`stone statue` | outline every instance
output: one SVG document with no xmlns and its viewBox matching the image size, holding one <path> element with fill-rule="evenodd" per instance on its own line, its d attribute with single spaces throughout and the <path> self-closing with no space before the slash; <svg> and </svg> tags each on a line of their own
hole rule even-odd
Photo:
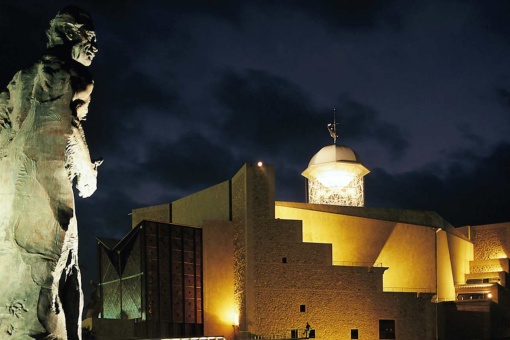
<svg viewBox="0 0 510 340">
<path fill-rule="evenodd" d="M 72 185 L 75 181 L 80 197 L 90 197 L 96 189 L 97 168 L 101 161 L 91 161 L 81 122 L 86 119 L 93 86 L 93 80 L 87 69 L 97 52 L 96 39 L 90 15 L 76 7 L 70 6 L 61 10 L 51 22 L 47 34 L 47 53 L 37 62 L 30 67 L 19 71 L 0 95 L 0 339 L 81 339 L 81 316 L 83 305 L 80 271 L 78 265 L 78 234 Z"/>
</svg>

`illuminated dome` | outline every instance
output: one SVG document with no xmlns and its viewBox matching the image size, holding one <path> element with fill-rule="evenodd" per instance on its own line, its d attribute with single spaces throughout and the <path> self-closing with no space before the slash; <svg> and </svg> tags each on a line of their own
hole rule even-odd
<svg viewBox="0 0 510 340">
<path fill-rule="evenodd" d="M 360 157 L 350 148 L 346 146 L 334 145 L 330 145 L 323 148 L 313 156 L 309 163 L 309 166 L 326 163 L 343 161 L 361 163 Z"/>
<path fill-rule="evenodd" d="M 313 156 L 307 169 L 301 174 L 308 179 L 308 200 L 310 203 L 348 206 L 364 206 L 363 177 L 370 172 L 364 167 L 359 156 L 349 147 L 337 145 L 330 145 L 323 148 Z"/>
</svg>

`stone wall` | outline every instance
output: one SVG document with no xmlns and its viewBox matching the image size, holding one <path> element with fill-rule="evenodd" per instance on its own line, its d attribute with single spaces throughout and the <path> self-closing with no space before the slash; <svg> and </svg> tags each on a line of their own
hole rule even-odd
<svg viewBox="0 0 510 340">
<path fill-rule="evenodd" d="M 502 271 L 509 272 L 509 258 L 504 258 L 502 259 L 498 259 L 478 260 L 470 262 L 470 273 L 486 273 L 497 272 Z"/>
<path fill-rule="evenodd" d="M 234 296 L 235 302 L 239 309 L 239 327 L 241 331 L 247 329 L 247 289 L 246 285 L 247 277 L 247 240 L 246 219 L 247 221 L 246 196 L 246 173 L 244 168 L 236 174 L 232 180 L 232 204 L 233 232 L 233 240 L 234 290 Z"/>
<path fill-rule="evenodd" d="M 312 289 L 331 290 L 335 290 L 339 292 L 351 291 L 376 292 L 382 292 L 382 276 L 385 268 L 370 268 L 370 270 L 366 267 L 332 266 L 312 264 L 302 265 L 283 264 L 275 265 L 263 263 L 255 265 L 255 287 L 268 289 L 272 288 L 277 289 L 299 289 L 308 290 Z M 306 251 L 304 247 L 300 249 Z"/>
<path fill-rule="evenodd" d="M 164 204 L 160 205 L 140 208 L 132 210 L 132 228 L 136 227 L 140 222 L 144 220 L 165 223 L 171 223 L 171 204 Z"/>
<path fill-rule="evenodd" d="M 417 297 L 416 293 L 383 293 L 377 292 L 310 289 L 281 289 L 277 288 L 267 289 L 258 288 L 255 296 L 257 303 L 256 317 L 252 333 L 264 336 L 290 334 L 290 330 L 299 328 L 301 333 L 307 322 L 314 328 L 318 339 L 337 340 L 351 339 L 350 334 L 351 329 L 357 329 L 359 333 L 359 339 L 379 339 L 379 320 L 395 320 L 396 332 L 396 339 L 418 339 L 422 340 L 435 339 L 435 305 L 430 302 L 430 295 Z M 305 305 L 305 311 L 301 313 L 301 305 Z"/>
<path fill-rule="evenodd" d="M 173 223 L 197 226 L 202 226 L 205 220 L 231 220 L 230 201 L 230 184 L 228 180 L 196 193 L 173 202 L 171 203 L 172 215 L 172 221 Z"/>
<path fill-rule="evenodd" d="M 500 258 L 508 258 L 510 254 L 510 242 L 509 238 L 510 232 L 510 223 L 498 223 L 500 224 L 483 225 L 471 227 L 471 239 L 474 244 L 474 260 L 484 260 Z"/>
<path fill-rule="evenodd" d="M 228 337 L 233 331 L 232 325 L 238 322 L 238 306 L 235 300 L 234 293 L 234 282 L 233 237 L 233 223 L 229 221 L 205 221 L 203 229 L 203 277 L 204 285 L 203 289 L 204 293 L 204 335 L 224 335 Z"/>
<path fill-rule="evenodd" d="M 389 268 L 385 275 L 384 285 L 389 289 L 401 289 L 414 290 L 427 289 L 434 292 L 436 288 L 435 240 L 435 229 L 430 227 L 393 222 L 362 217 L 338 214 L 276 205 L 276 217 L 284 219 L 294 219 L 303 221 L 303 241 L 308 242 L 328 243 L 332 244 L 333 264 L 350 264 L 357 265 L 375 263 Z"/>
<path fill-rule="evenodd" d="M 290 265 L 303 264 L 307 264 L 320 266 L 327 265 L 332 266 L 332 249 L 331 244 L 327 244 L 279 241 L 281 239 L 277 239 L 278 241 L 270 241 L 260 242 L 256 250 L 255 257 L 256 262 L 265 264 L 286 263 Z"/>
<path fill-rule="evenodd" d="M 431 303 L 432 294 L 402 293 L 383 293 L 383 276 L 387 268 L 366 266 L 333 266 L 333 243 L 322 240 L 308 240 L 306 233 L 310 232 L 298 218 L 275 219 L 274 190 L 274 169 L 269 166 L 260 167 L 245 165 L 230 181 L 230 202 L 226 202 L 217 193 L 226 193 L 225 187 L 218 191 L 211 188 L 173 203 L 173 218 L 184 224 L 202 225 L 204 229 L 204 276 L 205 329 L 211 331 L 224 331 L 226 336 L 234 321 L 224 319 L 224 314 L 211 310 L 221 306 L 220 300 L 211 295 L 223 296 L 224 305 L 230 306 L 239 312 L 239 334 L 249 333 L 263 336 L 290 335 L 291 329 L 304 328 L 307 322 L 316 330 L 318 339 L 350 339 L 350 329 L 358 329 L 360 339 L 378 339 L 379 319 L 395 320 L 397 339 L 435 339 L 435 305 Z M 209 212 L 212 208 L 225 212 L 225 206 L 230 208 L 231 223 L 224 220 L 224 212 L 219 215 L 223 221 L 213 221 Z M 389 236 L 395 227 L 395 223 L 378 224 Z M 318 226 L 325 221 L 327 212 L 317 215 Z M 208 256 L 216 247 L 222 247 L 214 256 Z M 225 278 L 217 275 L 220 271 L 225 273 Z M 361 227 L 348 225 L 361 232 Z M 363 236 L 373 231 L 362 231 Z M 199 208 L 209 203 L 211 207 Z M 363 249 L 353 248 L 353 253 Z M 368 249 L 373 245 L 363 244 Z M 417 247 L 406 243 L 406 247 Z"/>
<path fill-rule="evenodd" d="M 282 238 L 287 242 L 303 242 L 303 223 L 299 220 L 295 220 L 275 219 L 271 217 L 265 219 L 258 219 L 258 227 L 254 231 L 254 236 L 258 244 L 260 242 L 265 242 L 273 240 L 281 240 Z"/>
<path fill-rule="evenodd" d="M 248 304 L 252 304 L 255 309 L 246 309 L 249 315 L 246 329 L 253 334 L 268 337 L 290 336 L 291 329 L 299 328 L 301 333 L 307 322 L 315 329 L 317 338 L 326 339 L 350 339 L 350 329 L 358 329 L 360 339 L 379 339 L 379 319 L 395 319 L 397 339 L 435 339 L 435 305 L 431 303 L 431 293 L 419 296 L 415 293 L 383 293 L 383 274 L 387 268 L 366 266 L 331 266 L 334 256 L 331 242 L 312 237 L 314 232 L 324 224 L 332 214 L 320 213 L 313 217 L 316 224 L 308 220 L 301 222 L 298 217 L 294 223 L 286 219 L 274 219 L 270 211 L 251 211 L 248 202 L 246 228 L 247 246 L 254 248 L 254 258 L 247 257 L 255 264 L 248 264 L 247 290 L 252 290 L 254 294 L 246 294 Z M 261 209 L 262 201 L 268 200 L 268 195 L 264 193 L 266 180 L 255 168 L 252 173 L 247 173 L 247 191 L 252 191 L 256 209 Z M 354 224 L 361 219 L 343 216 L 351 221 L 345 226 L 352 229 L 352 235 L 363 235 L 377 233 L 374 229 L 366 230 Z M 395 229 L 395 223 L 380 222 L 377 227 L 388 236 Z M 366 243 L 351 250 L 341 249 L 344 253 L 356 254 L 373 248 L 371 244 Z M 404 245 L 417 251 L 421 260 L 424 255 L 419 245 L 410 241 Z M 303 238 L 297 242 L 293 239 L 300 234 L 295 229 L 302 225 Z M 424 228 L 423 232 L 429 240 L 433 234 L 429 228 Z M 338 236 L 338 228 L 332 228 L 327 232 Z M 353 247 L 343 239 L 342 246 Z M 420 237 L 420 232 L 414 231 L 414 237 Z M 406 261 L 414 261 L 408 255 Z M 375 223 L 365 220 L 365 224 Z M 413 230 L 407 232 L 412 235 Z"/>
</svg>

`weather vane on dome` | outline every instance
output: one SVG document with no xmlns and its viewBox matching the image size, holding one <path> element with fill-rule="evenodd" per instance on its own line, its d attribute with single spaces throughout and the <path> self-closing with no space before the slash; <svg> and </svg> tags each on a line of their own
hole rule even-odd
<svg viewBox="0 0 510 340">
<path fill-rule="evenodd" d="M 336 127 L 338 123 L 336 123 L 336 108 L 334 108 L 334 119 L 333 123 L 329 123 L 327 126 L 329 132 L 334 141 L 334 145 L 336 145 L 336 141 L 338 136 L 337 133 L 337 127 Z"/>
</svg>

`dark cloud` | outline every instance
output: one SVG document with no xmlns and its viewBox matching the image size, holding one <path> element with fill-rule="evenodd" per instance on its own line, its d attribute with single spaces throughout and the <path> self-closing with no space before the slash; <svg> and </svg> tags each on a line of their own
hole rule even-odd
<svg viewBox="0 0 510 340">
<path fill-rule="evenodd" d="M 461 136 L 466 139 L 466 141 L 475 145 L 479 148 L 481 146 L 485 146 L 486 142 L 485 138 L 476 132 L 467 124 L 461 124 L 458 126 L 458 130 Z"/>
<path fill-rule="evenodd" d="M 289 15 L 299 11 L 315 20 L 323 21 L 328 27 L 353 31 L 360 30 L 370 30 L 384 26 L 390 26 L 394 27 L 399 24 L 400 20 L 398 12 L 395 7 L 395 0 L 382 1 L 360 0 L 355 1 L 349 0 L 329 1 L 325 0 L 311 1 L 304 0 L 290 1 L 278 1 L 266 0 L 250 2 L 243 2 L 232 0 L 228 0 L 212 2 L 205 0 L 196 0 L 190 1 L 183 0 L 170 2 L 162 1 L 153 1 L 151 8 L 157 8 L 156 11 L 145 12 L 153 18 L 152 24 L 158 27 L 171 25 L 173 20 L 179 20 L 179 17 L 200 15 L 207 16 L 231 23 L 236 27 L 242 27 L 244 19 L 251 14 L 250 9 L 257 8 L 272 11 L 279 10 Z M 138 3 L 134 1 L 127 1 L 125 5 L 120 6 L 115 2 L 93 0 L 92 3 L 103 10 L 119 13 L 120 18 L 125 17 L 126 13 L 133 15 L 140 15 Z"/>
<path fill-rule="evenodd" d="M 187 192 L 192 192 L 200 190 L 226 180 L 231 177 L 236 170 L 242 166 L 243 162 L 238 160 L 228 149 L 211 143 L 206 140 L 198 133 L 191 135 L 186 135 L 173 144 L 167 144 L 155 143 L 148 147 L 147 154 L 147 160 L 140 165 L 137 172 L 133 176 L 140 178 L 141 176 L 157 182 L 168 190 L 175 189 L 178 193 Z M 174 194 L 172 198 L 174 200 L 180 198 Z"/>
<path fill-rule="evenodd" d="M 301 146 L 309 140 L 310 132 L 324 126 L 327 120 L 316 113 L 306 95 L 301 89 L 287 80 L 258 70 L 250 70 L 241 74 L 230 72 L 223 74 L 214 91 L 215 96 L 224 115 L 223 121 L 219 123 L 225 132 L 224 139 L 235 144 L 239 148 L 252 151 L 256 149 L 264 154 L 274 154 L 283 155 L 288 145 Z"/>
<path fill-rule="evenodd" d="M 392 175 L 382 169 L 375 169 L 366 178 L 366 205 L 371 206 L 435 211 L 455 226 L 485 224 L 502 222 L 510 220 L 510 202 L 507 198 L 510 187 L 510 180 L 508 173 L 510 166 L 510 144 L 502 143 L 493 149 L 491 153 L 484 156 L 476 156 L 466 152 L 466 159 L 454 163 L 449 166 L 444 176 L 437 175 L 428 170 L 418 170 L 396 175 Z M 470 163 L 471 167 L 465 167 L 463 163 Z"/>
<path fill-rule="evenodd" d="M 480 1 L 472 0 L 467 2 L 473 6 L 472 15 L 473 19 L 472 24 L 477 25 L 484 31 L 496 33 L 500 37 L 510 43 L 510 23 L 509 19 L 510 11 L 510 1 L 502 0 Z"/>
<path fill-rule="evenodd" d="M 45 31 L 48 25 L 49 21 L 56 13 L 49 14 L 45 17 L 35 13 L 31 8 L 25 8 L 21 5 L 12 3 L 1 8 L 0 13 L 0 31 L 3 32 L 0 36 L 0 44 L 2 51 L 0 73 L 0 88 L 4 88 L 20 68 L 29 66 L 41 56 L 46 47 L 46 38 Z M 19 19 L 13 22 L 14 17 Z"/>
<path fill-rule="evenodd" d="M 498 101 L 503 105 L 508 108 L 510 108 L 510 92 L 508 89 L 499 87 L 501 88 L 496 88 L 495 91 Z"/>
<path fill-rule="evenodd" d="M 92 143 L 99 143 L 103 145 L 113 145 L 117 142 L 128 139 L 129 135 L 138 133 L 142 117 L 137 117 L 135 112 L 140 111 L 150 112 L 155 110 L 167 112 L 173 108 L 179 100 L 177 92 L 171 86 L 163 87 L 153 79 L 144 74 L 132 69 L 126 72 L 120 67 L 113 64 L 104 66 L 108 68 L 108 73 L 103 73 L 104 68 L 98 68 L 95 78 L 96 85 L 90 107 L 90 116 L 86 124 L 90 126 L 87 130 Z"/>
<path fill-rule="evenodd" d="M 375 109 L 367 105 L 362 104 L 351 99 L 341 100 L 341 105 L 338 110 L 338 117 L 340 136 L 347 141 L 372 141 L 382 145 L 384 149 L 388 152 L 393 159 L 401 158 L 405 153 L 409 146 L 409 142 L 405 136 L 404 132 L 397 125 L 387 122 L 380 118 Z"/>
<path fill-rule="evenodd" d="M 310 98 L 296 85 L 285 79 L 258 70 L 250 70 L 243 73 L 225 73 L 221 78 L 214 93 L 224 113 L 223 130 L 229 132 L 224 137 L 247 151 L 257 151 L 268 156 L 272 155 L 280 160 L 291 158 L 295 160 L 299 157 L 294 150 L 300 150 L 300 155 L 309 155 L 300 160 L 300 164 L 307 164 L 308 160 L 321 147 L 331 142 L 325 126 L 333 120 L 333 109 L 318 109 L 313 106 Z M 405 152 L 409 144 L 400 128 L 381 119 L 375 109 L 350 99 L 341 99 L 337 112 L 337 119 L 339 126 L 340 142 L 374 142 L 382 146 L 395 158 L 401 157 Z"/>
<path fill-rule="evenodd" d="M 395 1 L 347 0 L 330 1 L 326 0 L 311 1 L 303 0 L 287 0 L 283 1 L 263 1 L 259 4 L 269 5 L 279 7 L 288 12 L 298 9 L 314 19 L 323 21 L 327 26 L 338 29 L 357 31 L 371 30 L 385 26 L 395 27 L 399 25 L 400 19 L 397 11 L 395 11 L 394 5 Z"/>
<path fill-rule="evenodd" d="M 213 2 L 206 0 L 195 0 L 191 1 L 178 1 L 170 3 L 164 2 L 166 4 L 170 4 L 172 10 L 179 12 L 201 13 L 213 16 L 218 18 L 236 23 L 240 23 L 241 19 L 240 17 L 243 11 L 243 3 L 235 0 L 225 0 L 217 2 Z"/>
</svg>

